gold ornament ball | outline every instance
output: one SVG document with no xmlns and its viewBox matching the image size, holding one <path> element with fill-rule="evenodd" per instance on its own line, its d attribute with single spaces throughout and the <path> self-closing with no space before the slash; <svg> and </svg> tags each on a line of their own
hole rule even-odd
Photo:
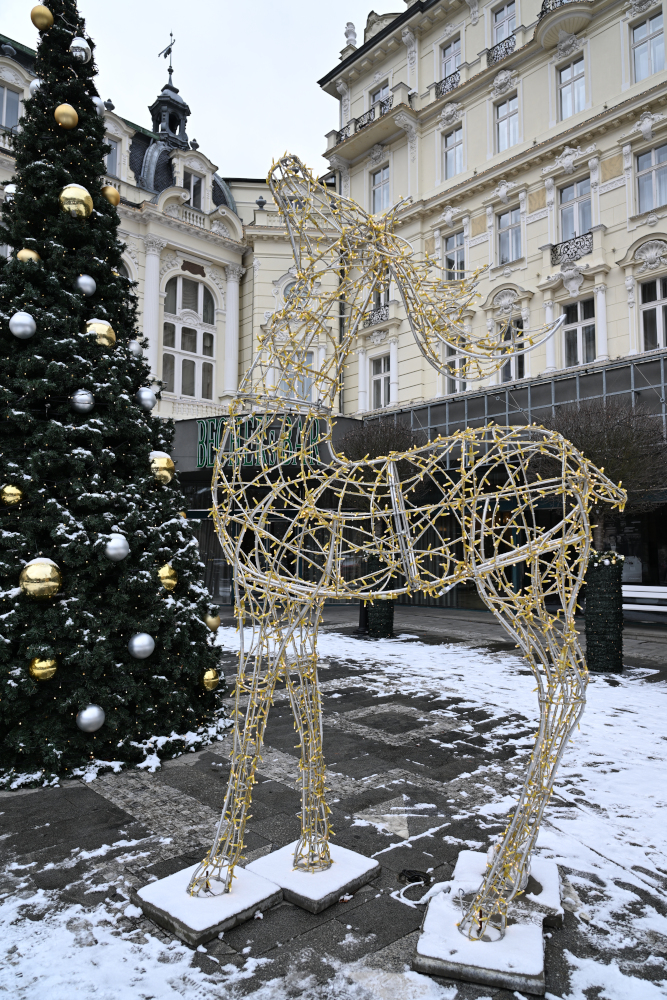
<svg viewBox="0 0 667 1000">
<path fill-rule="evenodd" d="M 37 262 L 41 260 L 40 255 L 36 251 L 29 249 L 25 248 L 20 250 L 17 254 L 17 258 L 19 261 L 26 262 L 30 261 Z"/>
<path fill-rule="evenodd" d="M 36 599 L 47 599 L 58 593 L 62 584 L 62 578 L 59 568 L 52 560 L 44 558 L 37 558 L 28 563 L 21 572 L 19 581 L 20 587 L 24 594 Z"/>
<path fill-rule="evenodd" d="M 219 615 L 214 616 L 210 615 L 206 615 L 205 619 L 205 623 L 210 630 L 214 632 L 220 627 L 221 620 Z"/>
<path fill-rule="evenodd" d="M 54 113 L 55 121 L 62 127 L 67 130 L 71 130 L 77 126 L 79 119 L 76 111 L 70 104 L 62 104 L 57 107 Z"/>
<path fill-rule="evenodd" d="M 5 506 L 12 506 L 20 503 L 23 498 L 23 493 L 19 488 L 10 484 L 5 484 L 0 490 L 0 499 Z"/>
<path fill-rule="evenodd" d="M 177 573 L 170 564 L 165 564 L 158 569 L 158 576 L 165 590 L 170 591 L 174 590 L 178 582 L 178 575 Z"/>
<path fill-rule="evenodd" d="M 101 193 L 108 202 L 116 208 L 120 202 L 120 192 L 114 187 L 110 185 L 106 185 L 101 188 Z"/>
<path fill-rule="evenodd" d="M 110 324 L 106 321 L 98 319 L 90 319 L 86 325 L 86 333 L 91 334 L 95 334 L 96 342 L 101 345 L 107 347 L 113 347 L 116 342 L 116 336 Z"/>
<path fill-rule="evenodd" d="M 43 659 L 36 657 L 31 660 L 29 670 L 30 674 L 35 680 L 42 681 L 49 680 L 55 675 L 57 668 L 57 662 L 54 658 Z"/>
<path fill-rule="evenodd" d="M 207 691 L 214 691 L 218 686 L 220 682 L 218 671 L 215 669 L 208 669 L 203 674 L 201 680 L 202 687 Z"/>
<path fill-rule="evenodd" d="M 59 199 L 62 209 L 74 216 L 82 218 L 87 218 L 91 215 L 93 208 L 93 202 L 90 194 L 84 186 L 76 184 L 70 184 L 63 188 L 60 194 Z"/>
<path fill-rule="evenodd" d="M 48 29 L 54 24 L 54 18 L 52 13 L 46 6 L 39 4 L 32 8 L 30 17 L 33 24 L 38 30 L 43 31 Z"/>
<path fill-rule="evenodd" d="M 156 451 L 149 454 L 151 469 L 156 480 L 161 483 L 166 484 L 170 483 L 174 476 L 175 472 L 175 466 L 170 456 L 166 453 Z"/>
</svg>

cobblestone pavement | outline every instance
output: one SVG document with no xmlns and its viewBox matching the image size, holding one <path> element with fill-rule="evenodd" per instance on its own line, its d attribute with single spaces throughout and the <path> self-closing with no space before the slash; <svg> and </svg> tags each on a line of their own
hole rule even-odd
<svg viewBox="0 0 667 1000">
<path fill-rule="evenodd" d="M 320 664 L 325 716 L 325 743 L 335 843 L 380 860 L 381 876 L 350 898 L 315 916 L 283 901 L 259 919 L 225 932 L 223 938 L 191 954 L 191 964 L 214 981 L 227 970 L 217 992 L 191 995 L 231 997 L 253 994 L 265 983 L 281 980 L 282 996 L 333 996 L 328 986 L 344 970 L 352 990 L 335 996 L 397 997 L 397 976 L 409 965 L 424 910 L 398 899 L 401 871 L 407 867 L 428 872 L 437 880 L 448 879 L 461 847 L 484 848 L 501 829 L 500 818 L 490 814 L 470 815 L 470 808 L 517 789 L 512 768 L 517 744 L 531 736 L 522 718 L 502 720 L 515 737 L 489 751 L 485 735 L 499 723 L 483 711 L 460 706 L 461 698 L 377 697 L 361 687 L 350 664 L 331 660 Z M 170 761 L 154 774 L 135 771 L 105 775 L 87 785 L 70 780 L 55 788 L 0 793 L 0 824 L 4 869 L 0 890 L 6 899 L 17 893 L 28 900 L 37 888 L 50 893 L 51 907 L 80 904 L 82 914 L 101 904 L 117 910 L 116 927 L 135 941 L 150 933 L 167 947 L 172 937 L 156 928 L 128 903 L 132 889 L 200 860 L 211 839 L 223 800 L 228 769 L 228 739 L 206 750 Z M 298 752 L 291 714 L 284 690 L 279 690 L 270 714 L 246 840 L 250 861 L 294 840 L 299 833 Z M 395 631 L 407 631 L 427 643 L 456 642 L 500 650 L 513 648 L 489 614 L 398 606 Z M 590 940 L 582 938 L 579 910 L 585 903 L 571 885 L 564 926 L 549 937 L 546 944 L 547 989 L 551 998 L 568 995 L 567 950 L 583 959 L 592 954 Z M 656 668 L 655 679 L 664 678 L 667 628 L 632 625 L 626 636 L 626 661 Z M 521 994 L 443 980 L 435 993 L 416 992 L 404 996 L 507 1000 Z M 354 634 L 356 608 L 327 607 L 323 629 Z M 236 659 L 227 652 L 222 659 L 231 694 Z M 172 996 L 140 989 L 118 998 Z M 34 993 L 17 989 L 16 997 L 47 997 L 36 985 Z M 595 989 L 589 997 L 607 997 Z"/>
</svg>

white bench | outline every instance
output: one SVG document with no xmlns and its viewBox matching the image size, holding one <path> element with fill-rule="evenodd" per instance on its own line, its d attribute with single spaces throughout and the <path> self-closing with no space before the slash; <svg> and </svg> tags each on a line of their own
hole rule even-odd
<svg viewBox="0 0 667 1000">
<path fill-rule="evenodd" d="M 667 613 L 667 587 L 663 586 L 648 586 L 629 584 L 624 584 L 622 587 L 623 598 L 638 601 L 650 601 L 655 603 L 623 603 L 623 609 L 628 610 L 661 612 Z"/>
</svg>

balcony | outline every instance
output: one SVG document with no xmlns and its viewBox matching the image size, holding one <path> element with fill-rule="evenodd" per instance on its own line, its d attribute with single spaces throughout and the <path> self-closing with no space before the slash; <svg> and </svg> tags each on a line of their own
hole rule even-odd
<svg viewBox="0 0 667 1000">
<path fill-rule="evenodd" d="M 461 75 L 459 69 L 446 77 L 435 86 L 435 100 L 454 90 L 460 85 L 460 79 Z"/>
<path fill-rule="evenodd" d="M 0 149 L 11 152 L 13 155 L 13 138 L 19 131 L 18 126 L 8 127 L 0 126 Z"/>
<path fill-rule="evenodd" d="M 388 113 L 393 108 L 393 95 L 390 96 L 379 102 L 374 105 L 365 113 L 357 119 L 352 119 L 340 130 L 336 134 L 336 145 L 348 138 L 379 119 Z"/>
<path fill-rule="evenodd" d="M 487 55 L 487 64 L 489 67 L 495 65 L 503 60 L 515 50 L 516 42 L 515 34 L 510 36 L 489 49 Z"/>
<path fill-rule="evenodd" d="M 389 305 L 385 305 L 371 310 L 363 322 L 363 328 L 367 328 L 375 325 L 381 323 L 388 321 L 389 317 Z"/>
<path fill-rule="evenodd" d="M 551 247 L 551 253 L 550 257 L 552 266 L 569 262 L 574 262 L 593 252 L 593 232 L 587 233 Z"/>
<path fill-rule="evenodd" d="M 576 34 L 585 29 L 593 17 L 592 0 L 543 0 L 538 16 L 538 22 L 535 34 L 535 40 L 545 49 L 550 49 L 556 46 L 562 33 L 571 34 Z"/>
</svg>

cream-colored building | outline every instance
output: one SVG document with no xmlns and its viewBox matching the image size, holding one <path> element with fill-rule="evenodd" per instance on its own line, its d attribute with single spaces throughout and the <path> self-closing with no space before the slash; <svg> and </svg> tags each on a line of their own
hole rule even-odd
<svg viewBox="0 0 667 1000">
<path fill-rule="evenodd" d="M 662 5 L 643 0 L 622 3 L 591 0 L 500 0 L 494 3 L 451 0 L 406 0 L 406 9 L 397 14 L 370 14 L 361 44 L 349 23 L 340 63 L 318 82 L 339 104 L 338 126 L 328 133 L 327 159 L 337 174 L 339 189 L 369 212 L 381 211 L 408 195 L 413 201 L 398 214 L 398 231 L 416 250 L 431 253 L 451 272 L 484 268 L 478 300 L 466 321 L 478 333 L 510 319 L 527 330 L 565 314 L 565 326 L 546 345 L 512 361 L 495 379 L 519 387 L 538 376 L 561 371 L 580 372 L 607 361 L 665 349 L 667 333 L 667 84 Z M 409 332 L 395 288 L 385 303 L 370 316 L 345 383 L 345 413 L 367 412 L 382 404 L 398 407 L 479 390 L 443 379 L 425 362 Z"/>
</svg>

